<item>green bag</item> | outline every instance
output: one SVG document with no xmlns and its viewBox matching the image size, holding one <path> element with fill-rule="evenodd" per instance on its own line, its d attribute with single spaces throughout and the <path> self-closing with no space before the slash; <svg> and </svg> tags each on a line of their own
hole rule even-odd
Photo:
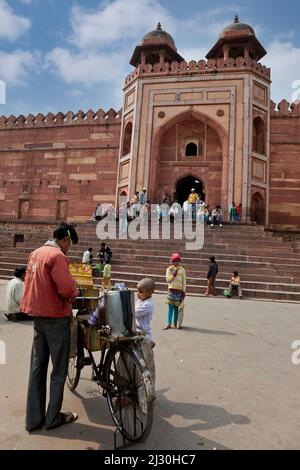
<svg viewBox="0 0 300 470">
<path fill-rule="evenodd" d="M 230 293 L 229 290 L 225 289 L 224 292 L 224 296 L 226 297 L 230 297 Z"/>
</svg>

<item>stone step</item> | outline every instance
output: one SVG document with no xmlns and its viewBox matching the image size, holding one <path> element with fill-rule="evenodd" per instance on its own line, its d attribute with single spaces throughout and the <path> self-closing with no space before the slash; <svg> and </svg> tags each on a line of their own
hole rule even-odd
<svg viewBox="0 0 300 470">
<path fill-rule="evenodd" d="M 135 260 L 134 261 L 114 258 L 112 262 L 113 269 L 118 271 L 122 268 L 128 270 L 128 268 L 132 268 L 137 272 L 141 272 L 146 267 L 154 274 L 158 274 L 169 265 L 158 263 L 146 261 L 146 262 Z M 264 270 L 263 274 L 261 269 L 258 274 L 255 270 L 251 270 L 242 268 L 238 271 L 243 280 L 269 282 L 273 282 L 274 280 L 279 283 L 282 282 L 288 284 L 295 282 L 295 278 L 290 276 L 274 276 L 273 270 Z M 196 276 L 205 277 L 207 273 L 207 267 L 190 265 L 188 269 L 188 274 L 192 277 Z M 223 266 L 222 271 L 223 275 L 229 279 L 232 275 L 232 271 Z"/>
<path fill-rule="evenodd" d="M 274 253 L 272 250 L 271 253 L 257 254 L 252 253 L 251 255 L 247 254 L 228 253 L 228 250 L 221 250 L 216 248 L 212 250 L 207 250 L 205 246 L 203 250 L 195 252 L 189 251 L 180 251 L 182 259 L 207 259 L 211 256 L 212 252 L 216 258 L 224 260 L 251 261 L 275 263 L 280 259 L 280 264 L 286 263 L 296 265 L 300 265 L 300 257 L 296 257 L 291 255 L 288 257 L 281 253 L 275 257 L 269 255 Z M 124 245 L 123 246 L 115 247 L 111 246 L 114 254 L 124 255 L 129 254 L 133 256 L 136 254 L 147 256 L 164 256 L 165 258 L 169 258 L 171 251 L 167 251 L 159 246 L 153 248 L 135 247 L 129 248 Z M 24 256 L 28 256 L 34 249 L 34 247 L 26 248 L 22 247 L 18 247 L 15 249 L 7 249 L 3 255 L 8 258 L 16 256 L 16 254 L 24 254 Z M 69 253 L 72 256 L 81 257 L 86 248 L 87 247 L 73 246 Z M 94 249 L 94 256 L 97 257 L 98 250 Z"/>
<path fill-rule="evenodd" d="M 220 241 L 226 243 L 232 241 L 233 243 L 240 240 L 252 243 L 259 241 L 266 244 L 269 243 L 270 245 L 279 246 L 283 244 L 286 246 L 291 247 L 293 242 L 282 242 L 282 240 L 274 238 L 267 238 L 260 236 L 255 236 L 250 234 L 244 233 L 232 235 L 230 233 L 226 234 L 221 231 L 216 232 L 210 231 L 205 231 L 204 236 L 204 240 L 211 240 L 214 242 Z M 186 239 L 184 238 L 173 237 L 172 232 L 171 235 L 166 232 L 164 240 L 162 237 L 162 234 L 160 234 L 160 241 L 163 243 L 173 243 L 175 239 L 179 243 L 185 243 Z M 88 233 L 84 234 L 79 234 L 79 241 L 85 241 L 91 239 L 98 240 L 100 241 L 96 233 Z M 149 242 L 158 240 L 151 236 L 151 231 L 146 240 Z M 115 238 L 111 238 L 111 242 L 118 241 L 122 241 L 118 236 L 118 232 Z M 127 242 L 134 241 L 128 235 Z"/>
<path fill-rule="evenodd" d="M 241 247 L 244 249 L 250 248 L 261 249 L 278 249 L 279 254 L 281 252 L 285 253 L 292 252 L 296 249 L 290 242 L 279 242 L 271 240 L 259 239 L 252 239 L 250 240 L 243 237 L 235 239 L 214 238 L 210 237 L 205 237 L 204 242 L 204 247 L 209 246 L 225 247 L 235 249 Z M 156 240 L 152 239 L 144 240 L 115 240 L 113 239 L 106 242 L 112 246 L 122 246 L 125 244 L 129 247 L 143 245 L 147 242 L 147 246 L 151 246 L 156 245 L 158 241 L 162 247 L 174 247 L 175 244 L 181 250 L 185 248 L 186 240 L 169 239 L 167 240 Z M 78 246 L 84 247 L 91 246 L 95 246 L 100 247 L 101 241 L 95 236 L 88 237 L 80 237 L 79 240 Z M 18 243 L 18 247 L 30 248 L 43 245 L 46 240 L 44 239 L 40 241 L 35 240 L 34 243 L 32 240 L 22 243 Z"/>
<path fill-rule="evenodd" d="M 283 273 L 286 275 L 278 275 L 274 274 L 274 270 L 261 268 L 262 269 L 252 269 L 239 267 L 238 270 L 244 281 L 250 281 L 272 283 L 272 282 L 289 284 L 300 283 L 300 277 L 295 277 L 295 275 L 287 276 L 287 273 Z M 112 266 L 114 270 L 120 271 L 124 270 L 128 272 L 143 272 L 145 269 L 155 275 L 159 275 L 168 266 L 168 262 L 151 262 L 143 260 L 118 258 L 113 258 L 112 262 Z M 0 268 L 2 272 L 7 271 L 7 273 L 12 274 L 16 265 L 27 265 L 27 258 L 18 258 L 10 259 L 10 261 L 2 261 L 0 257 Z M 207 273 L 207 262 L 205 265 L 191 264 L 191 263 L 187 266 L 185 265 L 189 275 L 193 277 L 205 278 Z M 220 265 L 220 270 L 227 279 L 230 279 L 233 271 L 238 268 L 232 266 L 231 270 L 225 265 Z M 80 262 L 82 258 L 71 257 L 70 262 Z"/>
<path fill-rule="evenodd" d="M 242 280 L 242 285 L 243 289 L 258 290 L 280 291 L 300 293 L 300 284 L 295 284 L 279 282 L 272 282 L 252 281 L 246 280 Z M 166 283 L 164 270 L 162 270 L 156 274 L 151 270 L 144 269 L 139 272 L 130 270 L 123 269 L 117 270 L 115 267 L 112 271 L 112 277 L 119 279 L 121 276 L 122 280 L 126 279 L 137 283 L 141 278 L 150 276 L 157 282 L 162 284 Z M 198 276 L 194 277 L 188 270 L 187 275 L 187 281 L 191 287 L 192 286 L 196 288 L 200 285 L 206 285 L 206 276 Z M 229 277 L 224 275 L 224 274 L 221 270 L 218 276 L 218 285 L 224 289 L 228 287 L 229 283 Z M 11 267 L 7 266 L 6 268 L 0 267 L 0 277 L 12 275 L 14 267 L 12 264 Z"/>
<path fill-rule="evenodd" d="M 251 299 L 286 302 L 300 303 L 300 293 L 289 292 L 283 291 L 255 290 L 249 289 L 243 289 L 243 298 Z M 200 285 L 196 287 L 188 284 L 187 287 L 187 295 L 201 297 L 205 296 L 203 294 L 206 288 L 205 284 Z M 116 282 L 125 282 L 128 288 L 136 289 L 136 280 L 128 280 L 125 276 L 119 275 L 118 277 L 112 276 L 112 285 Z M 156 293 L 167 293 L 167 289 L 165 283 L 156 283 Z M 217 286 L 216 291 L 218 295 L 223 297 L 224 288 Z M 101 284 L 101 280 L 95 279 L 94 287 L 99 287 Z M 8 280 L 12 277 L 3 275 L 0 279 Z"/>
<path fill-rule="evenodd" d="M 232 271 L 238 270 L 242 278 L 243 296 L 249 298 L 295 302 L 300 301 L 300 243 L 282 241 L 282 239 L 273 237 L 272 232 L 266 232 L 264 228 L 251 225 L 230 225 L 225 224 L 222 229 L 218 227 L 205 227 L 205 244 L 202 250 L 194 252 L 185 250 L 185 240 L 141 240 L 137 241 L 127 240 L 108 240 L 113 251 L 112 266 L 112 281 L 124 281 L 131 287 L 135 288 L 138 281 L 145 276 L 151 276 L 156 280 L 157 291 L 166 292 L 165 270 L 169 262 L 170 254 L 175 251 L 181 253 L 183 263 L 187 270 L 188 295 L 199 295 L 204 292 L 207 283 L 206 276 L 208 265 L 208 258 L 212 255 L 216 256 L 220 271 L 217 283 L 217 292 L 222 295 L 224 290 L 228 286 Z M 26 264 L 30 252 L 43 244 L 47 237 L 40 233 L 27 235 L 24 229 L 26 243 L 20 243 L 15 249 L 11 247 L 1 251 L 0 262 L 0 278 L 7 279 L 11 278 L 14 268 L 18 265 Z M 78 245 L 73 246 L 69 253 L 70 261 L 81 262 L 83 251 L 93 245 L 96 256 L 101 242 L 96 235 L 96 224 L 77 224 L 77 229 L 80 241 Z M 100 278 L 95 278 L 96 283 L 102 282 Z"/>
<path fill-rule="evenodd" d="M 249 289 L 243 288 L 243 298 L 254 298 L 258 299 L 279 300 L 294 302 L 300 302 L 300 292 L 275 291 L 265 290 Z M 206 283 L 198 284 L 197 286 L 191 285 L 188 282 L 187 287 L 187 295 L 195 295 L 199 296 L 205 292 L 206 287 Z M 136 281 L 127 279 L 126 275 L 118 274 L 120 275 L 112 275 L 112 285 L 115 282 L 125 282 L 128 287 L 135 289 L 136 287 Z M 165 283 L 161 282 L 156 282 L 156 292 L 167 293 L 167 288 Z M 224 287 L 217 284 L 216 289 L 218 295 L 223 295 Z M 102 280 L 99 280 L 94 283 L 99 286 Z M 229 286 L 225 286 L 226 289 Z"/>
<path fill-rule="evenodd" d="M 219 254 L 215 253 L 219 266 L 226 266 L 231 270 L 237 270 L 243 268 L 264 269 L 262 268 L 272 269 L 274 273 L 280 275 L 289 274 L 300 274 L 300 264 L 298 260 L 282 259 L 270 258 L 266 257 L 262 258 L 258 257 L 241 257 Z M 113 254 L 113 259 L 129 260 L 136 259 L 144 262 L 150 259 L 151 261 L 160 262 L 165 264 L 169 264 L 169 256 L 160 253 L 156 250 L 155 252 L 150 252 L 146 249 L 146 254 L 141 250 L 134 253 L 130 250 L 120 249 L 117 253 Z M 189 254 L 182 256 L 182 262 L 189 265 L 198 264 L 205 269 L 207 268 L 208 260 L 210 253 L 205 254 L 201 254 L 196 257 Z M 1 262 L 11 259 L 18 264 L 22 264 L 27 263 L 28 256 L 31 250 L 26 251 L 28 252 L 18 251 L 16 253 L 7 251 L 0 259 Z M 78 252 L 73 250 L 74 251 L 70 251 L 70 259 L 80 263 L 82 257 L 82 252 Z"/>
<path fill-rule="evenodd" d="M 279 264 L 281 263 L 274 264 L 266 262 L 244 261 L 232 259 L 230 260 L 217 257 L 219 268 L 223 268 L 230 272 L 237 270 L 241 272 L 249 271 L 252 274 L 258 274 L 273 273 L 274 276 L 279 276 L 300 277 L 300 267 L 296 264 Z M 147 257 L 143 255 L 128 253 L 119 253 L 118 256 L 113 255 L 112 264 L 119 260 L 120 264 L 124 261 L 132 261 L 133 269 L 135 265 L 135 260 L 143 264 L 147 263 L 149 258 L 160 266 L 167 266 L 169 263 L 169 256 L 164 256 L 154 255 Z M 191 258 L 183 257 L 182 261 L 186 268 L 192 268 L 196 270 L 207 270 L 208 260 L 208 255 L 203 258 Z M 10 261 L 15 265 L 27 265 L 28 256 L 23 254 L 11 256 Z M 80 263 L 82 258 L 83 257 L 70 252 L 70 261 Z M 8 259 L 5 255 L 5 259 L 0 257 L 0 264 L 6 264 Z"/>
<path fill-rule="evenodd" d="M 124 249 L 133 251 L 143 249 L 147 246 L 147 250 L 157 250 L 167 252 L 171 252 L 176 250 L 183 254 L 188 253 L 192 254 L 211 251 L 209 252 L 229 253 L 235 256 L 269 256 L 275 253 L 276 258 L 293 258 L 300 261 L 300 257 L 299 254 L 294 253 L 293 249 L 285 248 L 280 245 L 278 249 L 271 246 L 267 246 L 263 247 L 259 245 L 257 246 L 233 245 L 217 243 L 213 244 L 207 244 L 200 250 L 193 251 L 191 250 L 186 250 L 184 245 L 180 247 L 178 244 L 165 244 L 164 241 L 156 240 L 151 243 L 147 241 L 140 242 L 138 241 L 109 241 L 109 246 L 114 250 L 120 250 Z M 72 251 L 84 251 L 91 245 L 96 253 L 100 247 L 100 243 L 97 239 L 94 243 L 90 241 L 86 243 L 80 243 L 73 246 Z M 23 244 L 19 244 L 15 249 L 7 247 L 8 254 L 17 250 L 29 253 L 36 248 L 32 243 L 27 245 Z"/>
<path fill-rule="evenodd" d="M 271 283 L 250 281 L 246 281 L 242 280 L 242 287 L 246 289 L 281 291 L 294 292 L 300 294 L 300 284 Z M 138 282 L 141 278 L 150 276 L 149 271 L 144 270 L 144 272 L 138 273 L 132 273 L 132 271 L 127 271 L 123 270 L 117 271 L 116 269 L 112 269 L 112 277 L 127 276 L 128 279 Z M 190 276 L 188 271 L 187 276 L 187 281 L 190 286 L 206 285 L 207 281 L 206 276 L 201 278 L 199 277 L 194 277 Z M 224 289 L 228 287 L 229 283 L 229 279 L 220 272 L 218 275 L 217 281 L 218 285 Z M 165 273 L 153 274 L 151 270 L 151 276 L 155 282 L 162 283 L 166 283 L 165 277 Z"/>
</svg>

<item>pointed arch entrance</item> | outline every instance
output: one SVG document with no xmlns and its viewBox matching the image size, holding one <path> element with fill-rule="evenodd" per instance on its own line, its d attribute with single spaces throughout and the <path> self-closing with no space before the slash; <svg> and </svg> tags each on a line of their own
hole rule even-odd
<svg viewBox="0 0 300 470">
<path fill-rule="evenodd" d="M 206 202 L 212 206 L 219 204 L 223 207 L 228 207 L 228 136 L 224 128 L 211 117 L 193 110 L 187 110 L 174 116 L 159 128 L 153 138 L 150 164 L 149 181 L 149 193 L 150 199 L 161 200 L 164 194 L 174 192 L 174 196 L 183 202 L 190 193 L 191 189 L 195 186 L 200 195 L 205 196 Z M 188 147 L 191 142 L 196 146 L 192 149 Z M 182 180 L 189 175 L 191 180 Z M 205 191 L 202 185 L 205 180 Z"/>
<path fill-rule="evenodd" d="M 205 201 L 204 185 L 200 179 L 192 175 L 186 175 L 178 180 L 176 184 L 174 198 L 176 200 L 182 205 L 188 198 L 191 192 L 191 189 L 194 188 L 201 199 Z"/>
</svg>

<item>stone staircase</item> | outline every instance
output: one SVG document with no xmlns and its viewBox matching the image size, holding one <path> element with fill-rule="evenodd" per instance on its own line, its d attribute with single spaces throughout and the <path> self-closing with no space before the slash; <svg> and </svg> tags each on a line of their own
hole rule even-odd
<svg viewBox="0 0 300 470">
<path fill-rule="evenodd" d="M 244 297 L 249 298 L 299 302 L 300 298 L 300 252 L 298 243 L 284 241 L 280 238 L 273 238 L 272 232 L 265 232 L 263 227 L 248 225 L 226 225 L 222 227 L 205 227 L 205 242 L 202 251 L 186 251 L 184 240 L 112 240 L 107 241 L 113 250 L 112 265 L 112 281 L 125 281 L 128 286 L 134 288 L 141 277 L 150 276 L 155 280 L 158 292 L 166 292 L 165 272 L 171 253 L 175 251 L 180 253 L 182 257 L 182 263 L 187 271 L 187 293 L 191 295 L 203 295 L 206 285 L 206 277 L 209 257 L 215 255 L 220 269 L 217 281 L 217 291 L 220 296 L 228 285 L 232 272 L 238 270 L 241 276 Z M 12 278 L 14 267 L 26 264 L 29 253 L 45 242 L 45 237 L 38 234 L 33 242 L 19 243 L 16 248 L 5 248 L 0 257 L 0 278 L 5 279 Z M 101 242 L 96 236 L 96 224 L 87 223 L 78 225 L 79 245 L 73 246 L 69 254 L 70 260 L 74 262 L 81 262 L 82 254 L 89 246 L 93 247 L 96 256 Z M 100 278 L 95 278 L 95 285 L 100 284 Z"/>
</svg>

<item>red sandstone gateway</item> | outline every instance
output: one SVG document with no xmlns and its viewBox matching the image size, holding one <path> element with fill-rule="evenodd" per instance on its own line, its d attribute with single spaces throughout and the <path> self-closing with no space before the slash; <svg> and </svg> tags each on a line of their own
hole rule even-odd
<svg viewBox="0 0 300 470">
<path fill-rule="evenodd" d="M 299 147 L 300 119 L 300 103 L 290 105 L 285 99 L 277 106 L 270 101 L 271 71 L 259 62 L 266 54 L 252 27 L 236 19 L 224 30 L 204 59 L 186 62 L 177 50 L 174 39 L 159 24 L 156 29 L 147 34 L 135 49 L 130 62 L 136 68 L 125 80 L 123 109 L 118 112 L 111 109 L 106 113 L 101 109 L 97 112 L 57 114 L 0 117 L 1 173 L 0 214 L 4 219 L 88 221 L 97 203 L 115 204 L 119 194 L 130 200 L 135 192 L 147 187 L 147 195 L 152 203 L 159 202 L 164 193 L 169 193 L 182 204 L 193 186 L 210 207 L 220 205 L 226 213 L 234 200 L 243 204 L 242 218 L 244 222 L 254 221 L 258 224 L 300 226 L 300 203 L 297 189 L 300 183 Z"/>
</svg>

